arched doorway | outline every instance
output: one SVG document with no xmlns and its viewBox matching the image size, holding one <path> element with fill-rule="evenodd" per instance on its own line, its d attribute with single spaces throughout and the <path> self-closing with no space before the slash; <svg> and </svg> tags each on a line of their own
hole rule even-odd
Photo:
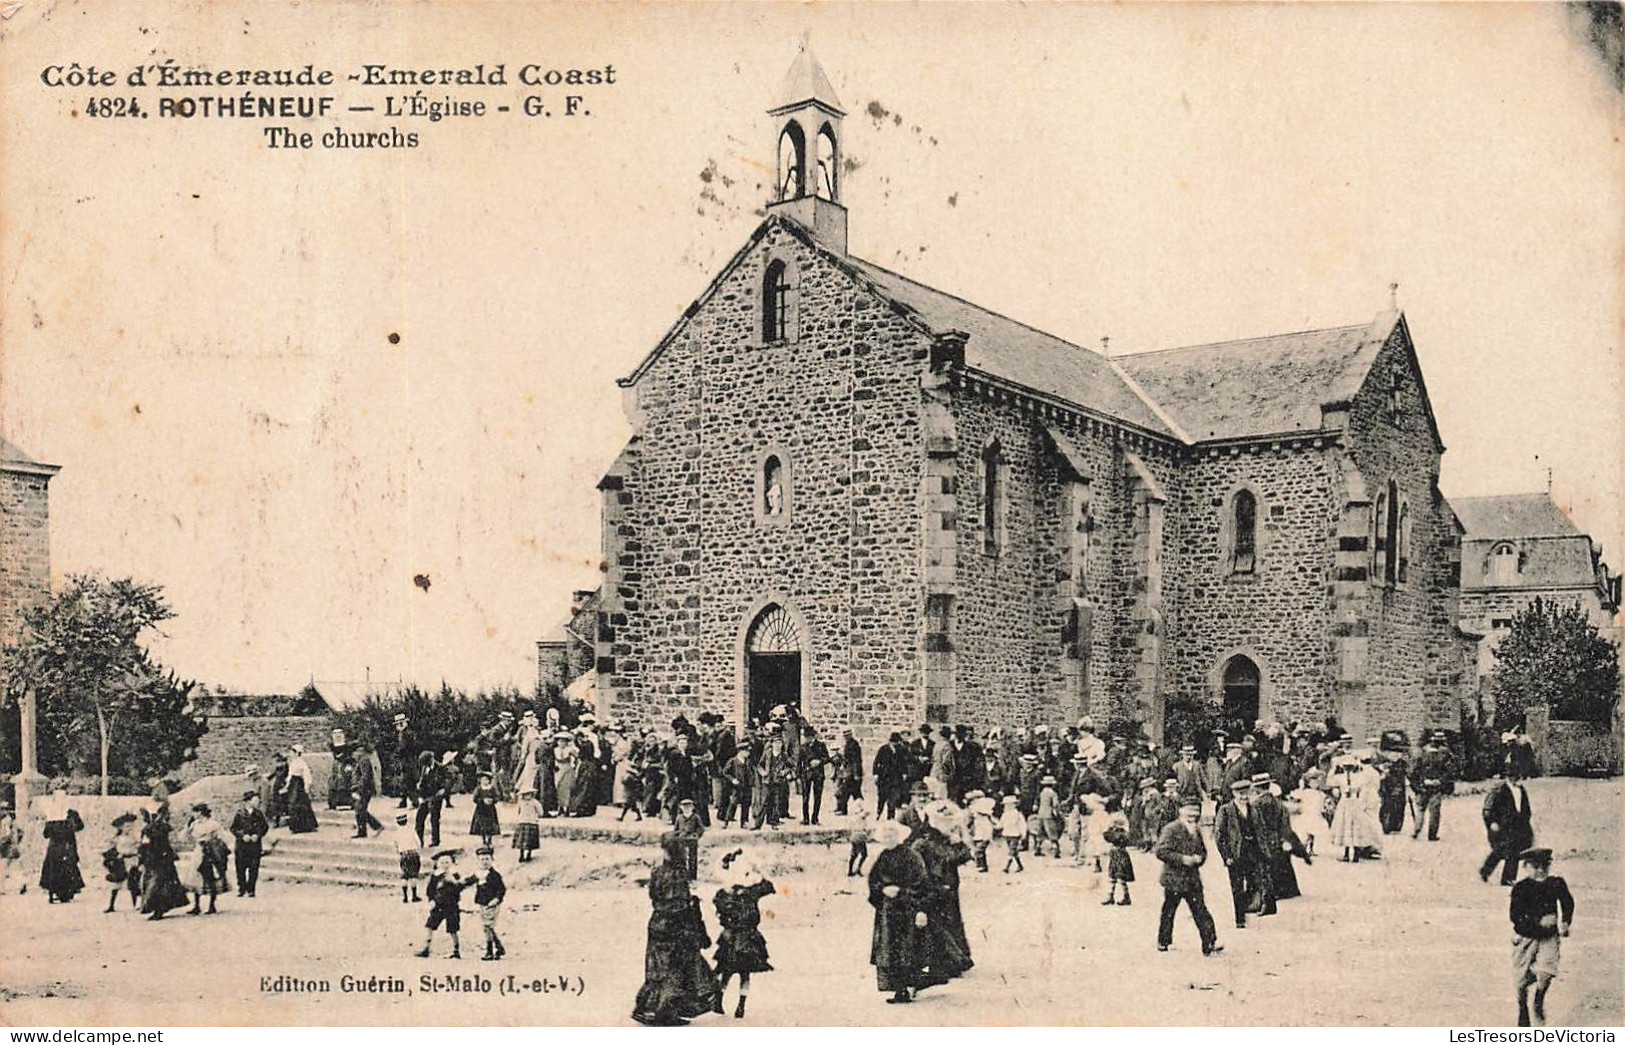
<svg viewBox="0 0 1625 1045">
<path fill-rule="evenodd" d="M 804 638 L 795 617 L 783 605 L 771 604 L 762 609 L 751 624 L 745 639 L 745 680 L 747 721 L 765 721 L 772 708 L 780 704 L 801 709 L 802 662 Z"/>
<path fill-rule="evenodd" d="M 1230 659 L 1224 666 L 1221 685 L 1224 720 L 1228 723 L 1240 721 L 1249 729 L 1258 720 L 1260 708 L 1261 674 L 1258 665 L 1247 656 L 1238 654 Z"/>
</svg>

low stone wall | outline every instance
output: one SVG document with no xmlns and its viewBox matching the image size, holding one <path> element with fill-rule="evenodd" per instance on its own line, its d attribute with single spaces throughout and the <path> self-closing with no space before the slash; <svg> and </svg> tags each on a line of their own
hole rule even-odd
<svg viewBox="0 0 1625 1045">
<path fill-rule="evenodd" d="M 185 784 L 206 776 L 239 774 L 247 764 L 256 764 L 268 771 L 274 752 L 292 743 L 302 743 L 308 755 L 327 750 L 331 739 L 332 717 L 326 714 L 311 716 L 237 716 L 211 715 L 208 720 L 209 730 L 199 741 L 196 758 L 175 774 Z"/>
<path fill-rule="evenodd" d="M 1621 739 L 1617 730 L 1608 724 L 1548 719 L 1546 708 L 1531 708 L 1527 714 L 1526 731 L 1534 744 L 1541 771 L 1547 775 L 1618 775 L 1621 770 Z"/>
</svg>

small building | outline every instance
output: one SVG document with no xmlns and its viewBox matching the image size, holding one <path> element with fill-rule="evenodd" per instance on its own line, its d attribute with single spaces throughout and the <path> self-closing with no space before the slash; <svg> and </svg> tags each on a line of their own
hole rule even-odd
<svg viewBox="0 0 1625 1045">
<path fill-rule="evenodd" d="M 1621 603 L 1621 578 L 1604 564 L 1601 547 L 1575 525 L 1547 492 L 1536 493 L 1457 498 L 1451 502 L 1466 531 L 1462 539 L 1460 613 L 1462 627 L 1486 636 L 1479 647 L 1478 674 L 1481 679 L 1493 672 L 1496 649 L 1509 630 L 1514 616 L 1538 598 L 1547 604 L 1580 605 L 1595 626 L 1610 630 Z"/>
</svg>

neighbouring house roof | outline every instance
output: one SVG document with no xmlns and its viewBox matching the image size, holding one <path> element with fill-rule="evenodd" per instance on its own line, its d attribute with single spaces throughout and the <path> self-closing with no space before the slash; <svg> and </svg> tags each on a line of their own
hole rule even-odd
<svg viewBox="0 0 1625 1045">
<path fill-rule="evenodd" d="M 1350 400 L 1357 391 L 1395 324 L 1398 315 L 1389 312 L 1377 322 L 1125 355 L 1114 360 L 1196 442 L 1262 435 L 1317 431 L 1323 427 L 1322 407 Z"/>
<path fill-rule="evenodd" d="M 1546 492 L 1536 493 L 1452 498 L 1450 502 L 1466 529 L 1465 540 L 1474 541 L 1546 536 L 1577 536 L 1583 534 Z"/>
<path fill-rule="evenodd" d="M 1515 540 L 1518 570 L 1509 583 L 1502 585 L 1491 580 L 1492 551 L 1502 542 L 1498 539 L 1463 542 L 1460 585 L 1466 590 L 1503 587 L 1524 589 L 1535 588 L 1593 588 L 1599 584 L 1591 541 L 1585 535 L 1576 533 L 1568 536 Z"/>
</svg>

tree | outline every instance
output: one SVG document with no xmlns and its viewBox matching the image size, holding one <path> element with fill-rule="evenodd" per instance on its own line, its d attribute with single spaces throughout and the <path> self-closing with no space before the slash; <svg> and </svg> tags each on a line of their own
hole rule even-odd
<svg viewBox="0 0 1625 1045">
<path fill-rule="evenodd" d="M 1496 726 L 1503 729 L 1522 722 L 1526 708 L 1545 704 L 1554 719 L 1606 722 L 1611 718 L 1619 692 L 1619 658 L 1616 644 L 1602 637 L 1578 604 L 1561 605 L 1538 598 L 1514 616 L 1509 633 L 1498 646 L 1494 678 Z"/>
<path fill-rule="evenodd" d="M 39 768 L 48 775 L 89 775 L 93 765 L 100 773 L 102 794 L 107 794 L 110 775 L 147 779 L 173 771 L 195 755 L 197 742 L 207 728 L 205 718 L 193 709 L 190 696 L 194 683 L 182 681 L 154 661 L 141 642 L 143 635 L 174 616 L 158 586 L 87 575 L 69 577 L 64 589 L 45 604 L 25 612 L 19 640 L 6 648 L 6 702 L 17 703 L 32 691 L 37 705 Z"/>
</svg>

